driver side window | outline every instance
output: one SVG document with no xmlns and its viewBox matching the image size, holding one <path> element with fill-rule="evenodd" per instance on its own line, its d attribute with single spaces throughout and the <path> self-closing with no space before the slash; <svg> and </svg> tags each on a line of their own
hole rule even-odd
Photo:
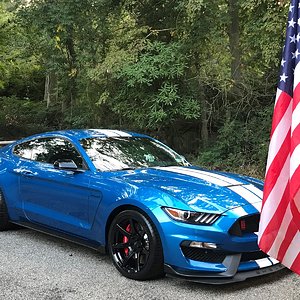
<svg viewBox="0 0 300 300">
<path fill-rule="evenodd" d="M 62 138 L 55 137 L 53 138 L 43 138 L 34 140 L 17 145 L 14 150 L 14 154 L 15 154 L 24 158 L 40 162 L 52 164 L 53 165 L 55 161 L 61 159 L 61 160 L 68 159 L 73 160 L 80 169 L 87 169 L 85 162 L 72 143 Z M 22 150 L 25 147 L 26 151 Z"/>
</svg>

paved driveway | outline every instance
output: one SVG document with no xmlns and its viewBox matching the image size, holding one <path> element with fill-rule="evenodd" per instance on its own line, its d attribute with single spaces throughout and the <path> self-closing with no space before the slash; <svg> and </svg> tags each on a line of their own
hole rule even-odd
<svg viewBox="0 0 300 300">
<path fill-rule="evenodd" d="M 222 286 L 212 286 L 192 283 L 166 278 L 160 280 L 145 282 L 140 282 L 129 280 L 119 275 L 106 255 L 102 255 L 92 250 L 52 237 L 26 229 L 6 232 L 0 232 L 0 300 L 18 299 L 23 300 L 43 299 L 47 300 L 62 299 L 78 299 L 82 300 L 91 299 L 180 299 L 204 300 L 213 299 L 236 299 L 240 300 L 257 299 L 281 299 L 300 299 L 300 277 L 287 270 L 283 270 L 274 274 L 249 280 L 238 284 Z"/>
</svg>

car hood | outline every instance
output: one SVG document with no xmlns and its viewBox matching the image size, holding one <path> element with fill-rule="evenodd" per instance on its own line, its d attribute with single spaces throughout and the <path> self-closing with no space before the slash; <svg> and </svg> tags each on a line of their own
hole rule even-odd
<svg viewBox="0 0 300 300">
<path fill-rule="evenodd" d="M 182 204 L 187 208 L 198 211 L 221 213 L 234 208 L 247 205 L 252 205 L 259 211 L 261 207 L 262 193 L 262 183 L 254 179 L 249 177 L 225 173 L 210 171 L 194 167 L 157 167 L 159 168 L 140 169 L 129 171 L 118 176 L 118 180 L 124 181 L 139 188 L 154 189 L 159 190 L 170 195 L 175 198 L 178 204 Z"/>
</svg>

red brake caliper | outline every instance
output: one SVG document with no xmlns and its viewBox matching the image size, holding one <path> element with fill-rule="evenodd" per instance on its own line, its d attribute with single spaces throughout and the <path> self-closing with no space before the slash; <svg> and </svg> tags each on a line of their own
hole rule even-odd
<svg viewBox="0 0 300 300">
<path fill-rule="evenodd" d="M 131 226 L 132 225 L 128 224 L 125 230 L 128 232 L 131 232 Z M 127 243 L 128 241 L 128 237 L 124 236 L 123 239 L 123 243 Z M 130 249 L 126 248 L 124 250 L 126 256 L 128 256 L 129 250 Z"/>
</svg>

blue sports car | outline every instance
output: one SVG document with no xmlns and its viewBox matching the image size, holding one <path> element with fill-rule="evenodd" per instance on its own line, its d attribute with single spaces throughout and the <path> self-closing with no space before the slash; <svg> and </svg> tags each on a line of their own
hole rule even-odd
<svg viewBox="0 0 300 300">
<path fill-rule="evenodd" d="M 257 245 L 257 235 L 262 194 L 263 182 L 249 177 L 205 170 L 191 165 L 181 156 L 162 143 L 146 135 L 116 130 L 92 129 L 88 130 L 69 130 L 45 133 L 22 139 L 2 148 L 0 152 L 0 230 L 8 230 L 14 223 L 73 241 L 109 254 L 115 266 L 121 274 L 131 279 L 144 280 L 161 277 L 165 274 L 198 282 L 219 284 L 240 281 L 253 277 L 274 272 L 283 268 L 277 261 L 260 251 Z"/>
</svg>

